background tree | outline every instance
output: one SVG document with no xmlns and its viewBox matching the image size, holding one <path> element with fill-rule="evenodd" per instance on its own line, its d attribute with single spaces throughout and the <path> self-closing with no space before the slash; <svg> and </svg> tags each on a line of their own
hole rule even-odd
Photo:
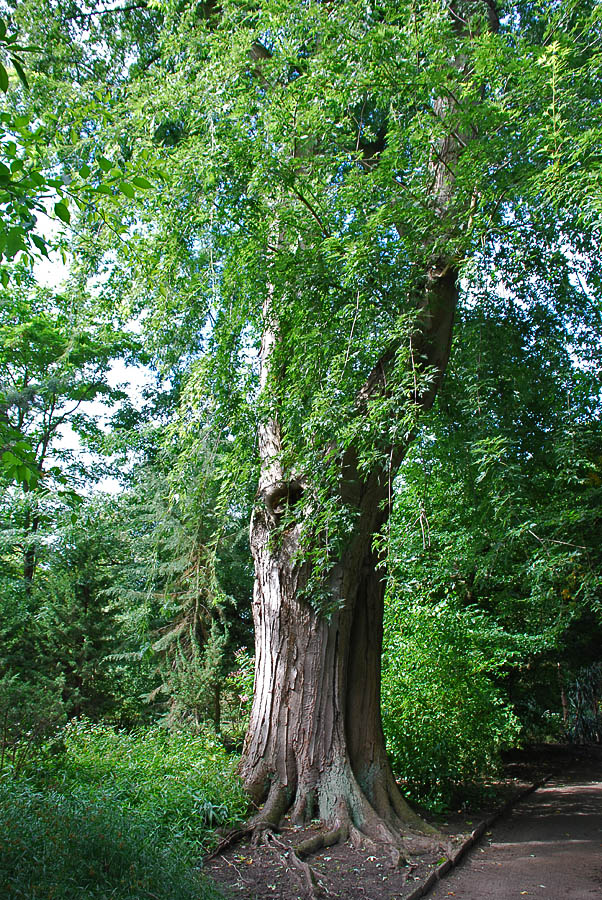
<svg viewBox="0 0 602 900">
<path fill-rule="evenodd" d="M 474 771 L 486 769 L 486 756 L 516 737 L 501 724 L 517 715 L 522 727 L 521 741 L 559 736 L 568 713 L 568 692 L 580 666 L 597 661 L 600 635 L 599 487 L 597 473 L 600 437 L 598 307 L 582 286 L 590 279 L 592 258 L 568 259 L 561 253 L 541 258 L 538 234 L 521 232 L 521 247 L 514 247 L 509 236 L 504 247 L 491 250 L 517 263 L 516 275 L 506 266 L 503 289 L 489 283 L 492 261 L 482 259 L 459 311 L 456 341 L 446 380 L 432 414 L 426 419 L 398 475 L 389 534 L 389 568 L 384 685 L 386 729 L 397 769 L 423 797 L 440 798 L 454 792 L 464 762 L 470 769 L 476 753 L 484 754 Z M 529 281 L 525 283 L 518 267 L 527 253 L 531 260 Z M 438 761 L 432 767 L 427 747 L 438 747 Z M 455 686 L 463 671 L 472 672 L 461 690 Z M 446 672 L 447 661 L 457 651 L 458 662 Z M 469 711 L 472 704 L 483 707 L 478 717 Z M 479 733 L 472 734 L 471 722 L 479 721 Z"/>
<path fill-rule="evenodd" d="M 126 502 L 130 512 L 130 530 L 138 535 L 132 558 L 113 590 L 128 614 L 138 616 L 149 602 L 154 606 L 154 614 L 148 618 L 147 631 L 160 681 L 154 693 L 172 726 L 189 725 L 199 730 L 208 720 L 220 731 L 222 714 L 222 688 L 227 674 L 234 666 L 234 651 L 251 642 L 252 631 L 249 611 L 252 579 L 247 540 L 249 488 L 242 485 L 243 510 L 231 506 L 231 496 L 222 489 L 231 460 L 226 452 L 217 456 L 208 433 L 189 438 L 176 450 L 174 438 L 178 431 L 177 416 L 169 431 L 169 448 L 164 444 L 153 464 L 141 467 L 130 488 Z M 133 580 L 127 571 L 134 564 L 143 578 L 143 599 L 131 587 Z"/>
</svg>

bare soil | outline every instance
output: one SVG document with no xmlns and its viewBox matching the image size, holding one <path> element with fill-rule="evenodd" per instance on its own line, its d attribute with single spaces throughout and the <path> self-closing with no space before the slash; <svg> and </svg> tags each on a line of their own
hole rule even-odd
<svg viewBox="0 0 602 900">
<path fill-rule="evenodd" d="M 559 746 L 533 748 L 513 754 L 507 758 L 502 778 L 494 783 L 490 801 L 469 808 L 454 810 L 444 817 L 435 817 L 418 810 L 445 836 L 442 844 L 428 852 L 410 855 L 407 865 L 392 867 L 389 856 L 354 849 L 348 841 L 323 850 L 307 860 L 317 879 L 318 887 L 314 895 L 336 900 L 404 900 L 412 895 L 445 860 L 453 856 L 476 827 L 533 783 L 551 774 L 559 779 L 564 770 L 579 781 L 579 772 L 583 770 L 586 775 L 595 767 L 602 768 L 602 753 L 571 747 Z M 286 822 L 274 840 L 255 846 L 247 839 L 231 846 L 218 856 L 205 862 L 204 871 L 217 882 L 227 898 L 239 900 L 305 900 L 312 895 L 303 872 L 294 863 L 291 849 L 312 834 L 312 829 L 296 829 Z M 474 894 L 455 894 L 468 900 L 472 898 L 503 897 L 500 893 L 492 893 L 481 883 Z M 454 890 L 447 887 L 450 875 L 437 888 L 437 897 L 454 897 Z"/>
</svg>

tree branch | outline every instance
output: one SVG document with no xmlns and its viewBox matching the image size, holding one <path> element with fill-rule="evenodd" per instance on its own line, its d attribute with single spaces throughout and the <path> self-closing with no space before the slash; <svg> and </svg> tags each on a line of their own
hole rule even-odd
<svg viewBox="0 0 602 900">
<path fill-rule="evenodd" d="M 298 189 L 293 187 L 293 192 L 298 199 L 304 204 L 318 224 L 322 233 L 326 237 L 330 237 L 331 233 L 324 225 L 320 217 L 312 205 L 301 193 Z"/>
</svg>

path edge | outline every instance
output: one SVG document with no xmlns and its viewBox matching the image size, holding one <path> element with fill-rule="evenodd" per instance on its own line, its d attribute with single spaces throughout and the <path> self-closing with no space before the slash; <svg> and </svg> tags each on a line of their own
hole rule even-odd
<svg viewBox="0 0 602 900">
<path fill-rule="evenodd" d="M 550 781 L 554 775 L 550 774 L 519 791 L 516 795 L 478 824 L 468 837 L 449 859 L 437 866 L 421 884 L 414 888 L 410 894 L 405 896 L 402 900 L 419 900 L 427 895 L 440 880 L 459 864 L 464 857 L 474 846 L 478 844 L 485 833 L 498 820 L 511 812 L 515 805 Z"/>
</svg>

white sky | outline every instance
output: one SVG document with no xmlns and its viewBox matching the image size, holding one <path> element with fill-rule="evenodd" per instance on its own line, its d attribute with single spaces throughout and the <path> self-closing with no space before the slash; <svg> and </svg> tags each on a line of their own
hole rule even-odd
<svg viewBox="0 0 602 900">
<path fill-rule="evenodd" d="M 108 382 L 111 387 L 120 387 L 127 393 L 132 404 L 138 409 L 143 405 L 143 389 L 155 381 L 151 370 L 144 366 L 128 366 L 121 360 L 116 360 L 111 365 L 108 378 Z M 69 276 L 69 264 L 64 262 L 58 253 L 51 253 L 49 258 L 38 259 L 34 266 L 34 273 L 38 284 L 59 292 Z M 85 464 L 94 461 L 94 455 L 83 449 L 80 439 L 68 422 L 61 427 L 60 436 L 55 445 L 59 448 L 74 450 L 81 454 L 80 458 Z M 101 428 L 107 429 L 109 419 L 115 411 L 115 407 L 110 407 L 99 401 L 91 401 L 81 405 L 80 410 L 96 418 Z M 122 488 L 117 478 L 109 477 L 102 479 L 93 486 L 93 492 L 119 493 Z M 55 236 L 59 230 L 56 221 L 48 217 L 41 217 L 42 230 L 47 238 Z"/>
</svg>

